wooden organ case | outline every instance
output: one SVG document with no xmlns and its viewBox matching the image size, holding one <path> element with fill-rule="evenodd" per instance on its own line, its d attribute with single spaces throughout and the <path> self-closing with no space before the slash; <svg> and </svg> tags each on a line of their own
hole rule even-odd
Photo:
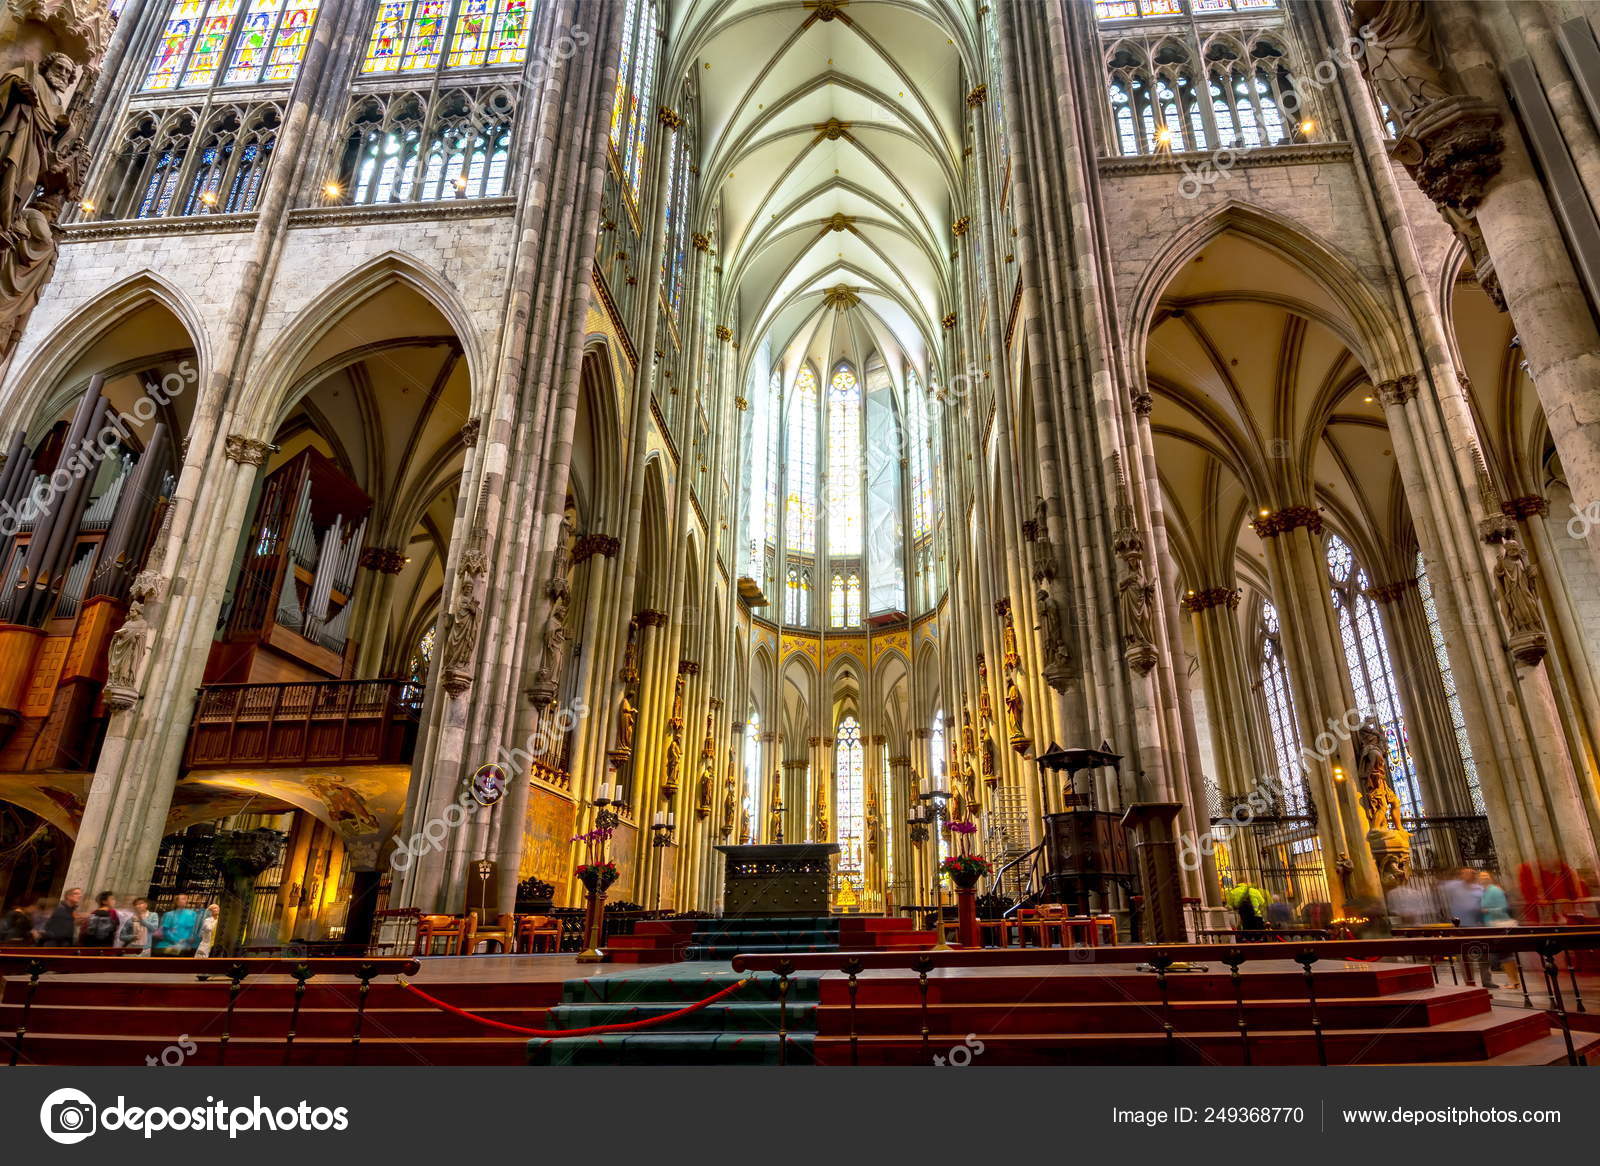
<svg viewBox="0 0 1600 1166">
<path fill-rule="evenodd" d="M 109 714 L 102 698 L 110 639 L 127 615 L 130 586 L 144 565 L 167 509 L 175 483 L 173 438 L 165 421 L 142 422 L 120 413 L 102 393 L 104 377 L 95 375 L 70 419 L 54 425 L 33 450 L 27 448 L 22 430 L 12 436 L 0 474 L 0 771 L 92 770 Z"/>
<path fill-rule="evenodd" d="M 348 678 L 351 668 L 350 625 L 354 592 L 372 500 L 328 458 L 314 449 L 305 449 L 269 475 L 264 483 L 221 634 L 208 661 L 206 683 L 263 683 Z"/>
</svg>

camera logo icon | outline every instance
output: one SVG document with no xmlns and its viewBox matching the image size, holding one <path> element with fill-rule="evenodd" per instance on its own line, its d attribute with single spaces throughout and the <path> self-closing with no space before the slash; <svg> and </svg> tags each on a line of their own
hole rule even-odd
<svg viewBox="0 0 1600 1166">
<path fill-rule="evenodd" d="M 41 1125 L 46 1135 L 56 1143 L 69 1145 L 81 1142 L 97 1131 L 97 1106 L 85 1093 L 73 1088 L 63 1088 L 54 1091 L 45 1098 L 40 1110 Z"/>
</svg>

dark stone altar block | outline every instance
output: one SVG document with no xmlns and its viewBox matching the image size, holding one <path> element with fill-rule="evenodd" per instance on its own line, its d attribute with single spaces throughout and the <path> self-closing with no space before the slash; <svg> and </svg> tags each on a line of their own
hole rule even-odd
<svg viewBox="0 0 1600 1166">
<path fill-rule="evenodd" d="M 726 856 L 724 916 L 798 916 L 819 917 L 828 915 L 833 856 L 839 852 L 839 845 L 830 843 L 756 845 L 720 845 L 715 848 Z"/>
</svg>

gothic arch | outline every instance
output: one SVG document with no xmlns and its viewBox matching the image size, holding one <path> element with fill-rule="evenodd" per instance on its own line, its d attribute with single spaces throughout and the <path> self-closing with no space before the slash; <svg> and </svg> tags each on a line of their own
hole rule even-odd
<svg viewBox="0 0 1600 1166">
<path fill-rule="evenodd" d="M 1209 214 L 1184 226 L 1146 267 L 1130 299 L 1128 351 L 1142 361 L 1164 292 L 1180 270 L 1219 236 L 1231 232 L 1263 246 L 1285 258 L 1331 296 L 1344 312 L 1353 338 L 1352 350 L 1376 383 L 1415 372 L 1393 315 L 1366 281 L 1335 250 L 1298 223 L 1261 208 L 1231 200 Z"/>
<path fill-rule="evenodd" d="M 36 345 L 32 356 L 9 376 L 7 398 L 13 401 L 15 415 L 28 418 L 30 424 L 56 403 L 63 381 L 76 363 L 96 344 L 142 308 L 153 303 L 169 311 L 187 335 L 195 351 L 197 375 L 190 389 L 197 396 L 213 365 L 210 338 L 201 313 L 186 294 L 159 274 L 147 269 L 117 283 L 79 307 Z"/>
<path fill-rule="evenodd" d="M 310 302 L 283 328 L 260 362 L 260 374 L 251 378 L 254 387 L 240 416 L 240 430 L 252 434 L 270 431 L 289 411 L 308 386 L 300 372 L 302 362 L 341 321 L 371 298 L 396 285 L 409 289 L 446 320 L 467 361 L 471 416 L 481 416 L 486 406 L 485 358 L 476 324 L 451 284 L 440 274 L 413 257 L 391 250 L 342 277 Z"/>
</svg>

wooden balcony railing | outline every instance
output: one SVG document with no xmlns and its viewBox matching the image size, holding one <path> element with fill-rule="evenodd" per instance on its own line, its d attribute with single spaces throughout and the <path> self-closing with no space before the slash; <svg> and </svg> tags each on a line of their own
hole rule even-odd
<svg viewBox="0 0 1600 1166">
<path fill-rule="evenodd" d="M 400 679 L 211 685 L 201 687 L 186 751 L 187 768 L 255 767 L 294 767 L 314 765 L 409 763 L 415 745 L 422 700 L 422 687 Z"/>
</svg>

